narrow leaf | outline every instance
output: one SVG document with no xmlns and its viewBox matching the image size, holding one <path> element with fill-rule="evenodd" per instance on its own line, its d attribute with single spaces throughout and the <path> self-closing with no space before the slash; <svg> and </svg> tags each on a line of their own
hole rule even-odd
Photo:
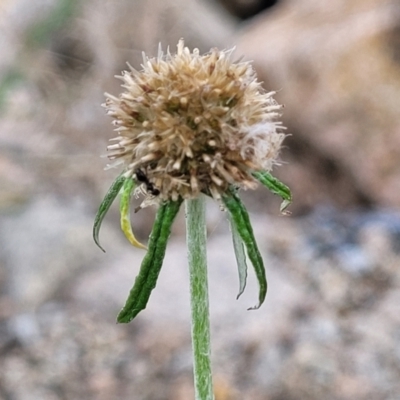
<svg viewBox="0 0 400 400">
<path fill-rule="evenodd" d="M 247 211 L 240 199 L 235 193 L 231 192 L 230 196 L 224 196 L 223 201 L 230 214 L 231 219 L 237 230 L 246 248 L 248 256 L 254 268 L 259 285 L 259 303 L 255 306 L 248 309 L 257 309 L 261 306 L 265 299 L 267 291 L 267 283 L 264 264 L 255 239 L 253 231 Z"/>
<path fill-rule="evenodd" d="M 232 220 L 231 215 L 229 218 L 231 230 L 234 249 L 235 255 L 237 262 L 239 277 L 239 292 L 236 299 L 238 299 L 244 291 L 246 286 L 247 278 L 247 269 L 246 256 L 243 243 L 235 224 Z"/>
<path fill-rule="evenodd" d="M 99 235 L 100 229 L 102 222 L 110 207 L 113 202 L 118 194 L 126 179 L 122 173 L 112 184 L 102 202 L 95 217 L 93 229 L 93 238 L 98 247 L 104 252 L 105 252 L 104 248 L 100 244 L 99 239 Z"/>
<path fill-rule="evenodd" d="M 139 273 L 136 278 L 133 287 L 130 292 L 129 296 L 123 308 L 120 312 L 117 318 L 117 322 L 122 323 L 127 323 L 134 319 L 141 310 L 145 309 L 151 293 L 155 286 L 161 269 L 165 254 L 168 239 L 170 235 L 172 224 L 179 210 L 182 200 L 182 198 L 177 201 L 170 201 L 161 205 L 158 210 L 151 234 L 149 239 L 148 250 L 142 262 Z"/>
<path fill-rule="evenodd" d="M 134 246 L 143 249 L 147 249 L 147 247 L 138 241 L 134 235 L 132 229 L 130 217 L 130 207 L 131 193 L 135 186 L 135 182 L 131 178 L 126 179 L 123 185 L 121 197 L 120 202 L 120 218 L 121 228 L 129 242 Z"/>
<path fill-rule="evenodd" d="M 285 214 L 288 211 L 285 211 L 292 201 L 292 195 L 289 187 L 284 184 L 267 172 L 265 171 L 263 172 L 253 172 L 252 176 L 253 175 L 256 179 L 273 193 L 281 197 L 283 201 L 282 202 L 280 207 L 280 211 Z"/>
</svg>

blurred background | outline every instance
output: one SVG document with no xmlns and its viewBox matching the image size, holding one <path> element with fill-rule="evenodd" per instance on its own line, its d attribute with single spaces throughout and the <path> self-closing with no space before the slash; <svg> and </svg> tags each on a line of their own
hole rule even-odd
<svg viewBox="0 0 400 400">
<path fill-rule="evenodd" d="M 183 211 L 176 221 L 159 281 L 146 310 L 130 325 L 115 325 L 115 318 L 130 289 L 144 253 L 131 247 L 120 232 L 118 206 L 112 206 L 100 234 L 106 255 L 94 245 L 91 234 L 94 215 L 117 170 L 104 171 L 107 160 L 101 157 L 113 133 L 111 123 L 101 107 L 105 91 L 118 95 L 121 89 L 114 76 L 126 68 L 126 60 L 140 69 L 142 51 L 155 56 L 159 42 L 173 50 L 182 36 L 188 46 L 204 52 L 213 47 L 226 48 L 236 46 L 236 57 L 252 60 L 266 89 L 278 91 L 277 100 L 285 105 L 283 120 L 289 133 L 275 174 L 292 188 L 294 199 L 291 218 L 279 215 L 279 200 L 262 189 L 244 196 L 266 264 L 269 286 L 266 302 L 259 311 L 247 311 L 257 300 L 257 284 L 250 271 L 247 290 L 240 300 L 235 300 L 239 285 L 229 230 L 224 214 L 210 201 L 208 211 L 210 293 L 214 375 L 216 400 L 400 399 L 400 3 L 396 0 L 219 0 L 0 0 L 0 400 L 121 400 L 187 400 L 193 398 L 188 282 Z M 134 215 L 134 229 L 141 240 L 146 241 L 155 213 L 148 208 Z"/>
</svg>

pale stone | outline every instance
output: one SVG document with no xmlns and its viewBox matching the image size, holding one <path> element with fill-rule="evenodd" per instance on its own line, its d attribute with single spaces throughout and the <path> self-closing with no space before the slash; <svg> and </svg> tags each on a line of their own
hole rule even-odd
<svg viewBox="0 0 400 400">
<path fill-rule="evenodd" d="M 395 0 L 383 2 L 379 0 L 355 1 L 338 0 L 333 2 L 318 0 L 287 1 L 257 19 L 238 35 L 238 53 L 254 61 L 261 80 L 265 81 L 266 90 L 280 90 L 278 100 L 286 106 L 284 120 L 292 134 L 304 141 L 312 160 L 315 152 L 332 161 L 348 179 L 348 184 L 330 191 L 332 197 L 349 196 L 349 192 L 356 190 L 373 202 L 386 206 L 400 206 L 400 114 L 398 109 L 400 97 L 400 55 L 398 46 L 400 34 L 400 3 Z M 296 186 L 296 176 L 285 167 L 284 175 L 301 193 L 296 199 L 301 202 L 313 192 L 313 199 L 319 199 L 328 184 L 319 182 L 317 178 L 307 184 L 307 189 L 302 190 L 301 184 Z M 315 178 L 315 170 L 300 175 Z M 318 164 L 312 166 L 318 169 Z"/>
</svg>

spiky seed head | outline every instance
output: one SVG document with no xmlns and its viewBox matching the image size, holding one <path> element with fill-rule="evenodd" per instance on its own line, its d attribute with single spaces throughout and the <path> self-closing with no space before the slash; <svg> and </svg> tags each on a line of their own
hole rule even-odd
<svg viewBox="0 0 400 400">
<path fill-rule="evenodd" d="M 243 189 L 254 188 L 258 185 L 250 173 L 262 170 L 269 171 L 276 162 L 281 144 L 284 137 L 282 125 L 279 121 L 281 106 L 273 98 L 275 92 L 265 92 L 258 81 L 254 70 L 248 61 L 235 63 L 231 60 L 232 52 L 213 49 L 207 54 L 201 56 L 197 48 L 191 52 L 180 39 L 176 54 L 171 54 L 168 50 L 165 56 L 160 48 L 157 58 L 143 57 L 142 71 L 138 71 L 131 67 L 120 76 L 126 91 L 118 97 L 107 94 L 105 106 L 109 115 L 113 117 L 118 136 L 112 140 L 116 142 L 108 147 L 108 156 L 115 166 L 123 163 L 127 176 L 134 176 L 138 170 L 144 173 L 149 182 L 161 192 L 156 200 L 175 200 L 180 196 L 185 199 L 192 198 L 204 193 L 218 199 L 233 185 Z"/>
</svg>

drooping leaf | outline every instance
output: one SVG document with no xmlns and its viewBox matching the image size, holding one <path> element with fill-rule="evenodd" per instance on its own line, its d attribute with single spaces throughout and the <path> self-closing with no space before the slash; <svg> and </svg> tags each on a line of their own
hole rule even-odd
<svg viewBox="0 0 400 400">
<path fill-rule="evenodd" d="M 259 303 L 255 306 L 248 309 L 257 309 L 261 306 L 265 299 L 267 291 L 267 283 L 264 264 L 255 239 L 253 231 L 247 211 L 237 194 L 231 191 L 230 194 L 223 197 L 223 201 L 230 214 L 233 223 L 238 233 L 246 248 L 248 256 L 254 268 L 259 285 Z"/>
<path fill-rule="evenodd" d="M 182 198 L 177 201 L 170 201 L 161 205 L 157 212 L 156 218 L 150 236 L 148 246 L 148 250 L 142 262 L 139 273 L 136 278 L 133 287 L 130 292 L 129 296 L 123 308 L 120 312 L 117 318 L 117 322 L 122 323 L 127 323 L 133 320 L 141 310 L 145 309 L 151 293 L 155 286 L 161 269 L 165 254 L 168 239 L 171 232 L 171 227 L 182 203 Z"/>
<path fill-rule="evenodd" d="M 237 296 L 237 300 L 244 291 L 246 286 L 247 276 L 247 269 L 246 256 L 243 242 L 240 236 L 235 224 L 232 219 L 231 215 L 229 218 L 232 237 L 235 255 L 237 262 L 239 277 L 239 291 Z"/>
<path fill-rule="evenodd" d="M 147 247 L 138 241 L 134 235 L 132 229 L 130 217 L 130 206 L 131 194 L 135 186 L 135 182 L 130 178 L 125 180 L 123 185 L 120 202 L 120 220 L 121 228 L 129 242 L 134 246 L 143 249 L 147 249 Z"/>
<path fill-rule="evenodd" d="M 110 207 L 120 191 L 126 179 L 122 174 L 116 178 L 116 179 L 112 184 L 102 202 L 95 217 L 93 229 L 93 238 L 98 247 L 104 252 L 105 252 L 104 248 L 100 245 L 99 238 L 99 233 L 101 226 L 102 222 Z"/>
<path fill-rule="evenodd" d="M 265 171 L 263 172 L 253 172 L 252 176 L 253 175 L 256 179 L 273 193 L 281 197 L 283 201 L 282 202 L 279 210 L 283 213 L 288 213 L 285 211 L 292 201 L 292 196 L 289 187 L 284 184 L 267 172 Z"/>
</svg>

